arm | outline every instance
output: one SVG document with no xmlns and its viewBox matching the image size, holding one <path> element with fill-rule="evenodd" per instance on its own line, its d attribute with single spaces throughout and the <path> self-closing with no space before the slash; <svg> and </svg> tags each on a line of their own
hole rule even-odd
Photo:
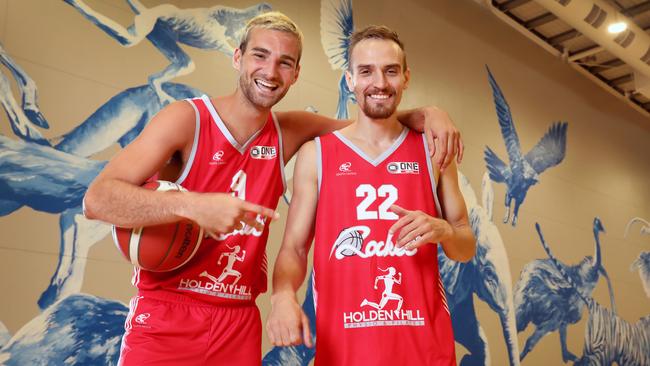
<svg viewBox="0 0 650 366">
<path fill-rule="evenodd" d="M 289 210 L 283 241 L 276 261 L 273 278 L 273 293 L 271 299 L 272 308 L 267 323 L 267 332 L 272 343 L 278 346 L 296 345 L 304 342 L 308 347 L 312 347 L 309 325 L 309 321 L 298 302 L 296 296 L 296 292 L 303 282 L 307 268 L 307 259 L 314 233 L 314 222 L 317 204 L 317 174 L 315 161 L 316 155 L 314 142 L 308 142 L 299 150 L 294 173 L 294 190 Z"/>
<path fill-rule="evenodd" d="M 393 204 L 391 209 L 401 217 L 390 229 L 392 233 L 399 231 L 397 247 L 405 246 L 409 249 L 413 249 L 428 243 L 440 243 L 447 257 L 455 261 L 468 262 L 475 254 L 475 239 L 469 224 L 466 206 L 458 185 L 458 177 L 455 164 L 452 160 L 450 168 L 440 173 L 440 178 L 438 184 L 438 196 L 440 201 L 442 212 L 441 218 L 434 218 L 420 211 L 410 211 Z"/>
<path fill-rule="evenodd" d="M 455 126 L 446 112 L 436 107 L 425 107 L 403 111 L 398 111 L 397 119 L 404 125 L 416 131 L 425 133 L 430 150 L 435 159 L 437 166 L 444 168 L 448 166 L 456 155 L 459 163 L 462 159 L 464 148 L 459 130 Z M 277 112 L 276 116 L 283 135 L 283 151 L 285 162 L 288 162 L 302 144 L 318 136 L 326 134 L 345 127 L 353 122 L 349 120 L 338 120 L 314 113 L 303 111 L 290 111 L 286 112 Z"/>
<path fill-rule="evenodd" d="M 165 108 L 155 116 L 138 137 L 111 160 L 90 186 L 84 198 L 85 213 L 88 218 L 102 220 L 123 227 L 136 227 L 175 222 L 185 218 L 195 221 L 209 232 L 229 232 L 242 221 L 251 226 L 258 228 L 261 227 L 249 213 L 256 213 L 275 218 L 275 213 L 271 210 L 222 193 L 205 194 L 186 192 L 156 192 L 139 187 L 144 181 L 162 169 L 175 152 L 180 152 L 184 157 L 188 155 L 193 142 L 195 127 L 194 109 L 185 101 L 173 103 Z"/>
</svg>

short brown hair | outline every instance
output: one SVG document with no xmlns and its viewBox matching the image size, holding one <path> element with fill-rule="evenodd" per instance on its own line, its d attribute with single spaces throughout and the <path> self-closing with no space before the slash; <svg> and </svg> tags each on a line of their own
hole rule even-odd
<svg viewBox="0 0 650 366">
<path fill-rule="evenodd" d="M 351 67 L 352 53 L 355 46 L 361 41 L 370 39 L 387 40 L 392 41 L 398 45 L 402 51 L 403 55 L 403 71 L 407 68 L 406 56 L 403 42 L 399 38 L 398 34 L 394 31 L 386 26 L 382 25 L 371 25 L 361 30 L 356 31 L 351 35 L 348 53 L 348 69 L 352 68 Z"/>
<path fill-rule="evenodd" d="M 240 41 L 239 49 L 244 53 L 250 37 L 251 30 L 255 28 L 259 28 L 286 32 L 292 34 L 299 40 L 299 49 L 298 62 L 300 61 L 302 50 L 302 41 L 303 37 L 302 33 L 296 24 L 288 17 L 280 12 L 274 11 L 260 14 L 250 19 L 246 25 L 245 29 Z"/>
</svg>

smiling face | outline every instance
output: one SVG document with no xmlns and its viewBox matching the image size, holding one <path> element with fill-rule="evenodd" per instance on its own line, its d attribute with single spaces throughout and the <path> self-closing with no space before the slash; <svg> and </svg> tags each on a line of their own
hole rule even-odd
<svg viewBox="0 0 650 366">
<path fill-rule="evenodd" d="M 354 46 L 350 59 L 350 69 L 346 74 L 347 85 L 354 93 L 359 107 L 368 118 L 375 119 L 385 119 L 391 117 L 395 112 L 401 100 L 402 95 L 408 84 L 410 71 L 405 68 L 403 51 L 394 41 L 382 39 L 364 39 Z"/>
<path fill-rule="evenodd" d="M 234 66 L 239 72 L 239 87 L 246 98 L 250 103 L 259 108 L 270 108 L 282 99 L 297 79 L 299 73 L 300 41 L 295 35 L 282 31 L 260 28 L 256 28 L 251 30 L 245 51 L 236 50 L 233 59 Z"/>
</svg>

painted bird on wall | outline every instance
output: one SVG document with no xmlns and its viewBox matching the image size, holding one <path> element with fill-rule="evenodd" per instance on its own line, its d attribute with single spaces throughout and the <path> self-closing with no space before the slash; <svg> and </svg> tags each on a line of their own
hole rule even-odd
<svg viewBox="0 0 650 366">
<path fill-rule="evenodd" d="M 336 116 L 337 119 L 348 119 L 348 114 L 347 105 L 348 101 L 356 102 L 354 95 L 348 88 L 345 79 L 345 72 L 348 68 L 348 57 L 350 37 L 354 31 L 352 0 L 322 0 L 321 5 L 321 41 L 324 51 L 333 70 L 341 70 L 341 77 L 339 83 L 339 93 Z"/>
<path fill-rule="evenodd" d="M 542 138 L 526 155 L 522 154 L 520 143 L 509 106 L 501 90 L 487 65 L 488 79 L 493 92 L 493 96 L 500 128 L 505 143 L 510 165 L 502 161 L 490 147 L 486 146 L 484 157 L 490 177 L 496 183 L 506 183 L 507 187 L 505 199 L 505 214 L 503 222 L 507 224 L 510 220 L 511 204 L 514 200 L 514 209 L 512 213 L 512 226 L 516 226 L 519 208 L 523 202 L 530 187 L 539 182 L 539 175 L 549 168 L 559 164 L 564 159 L 566 148 L 567 122 L 560 122 L 553 124 Z"/>
</svg>

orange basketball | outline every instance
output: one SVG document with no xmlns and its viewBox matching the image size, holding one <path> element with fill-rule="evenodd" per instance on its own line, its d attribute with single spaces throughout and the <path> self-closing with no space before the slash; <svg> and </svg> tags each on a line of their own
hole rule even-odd
<svg viewBox="0 0 650 366">
<path fill-rule="evenodd" d="M 177 269 L 189 261 L 197 251 L 203 238 L 203 229 L 190 220 L 184 220 L 180 222 L 129 229 L 113 226 L 112 230 L 114 242 L 119 250 L 132 264 L 145 270 L 161 272 Z M 160 191 L 186 191 L 180 185 L 166 181 L 154 181 L 143 184 L 144 188 Z"/>
</svg>

